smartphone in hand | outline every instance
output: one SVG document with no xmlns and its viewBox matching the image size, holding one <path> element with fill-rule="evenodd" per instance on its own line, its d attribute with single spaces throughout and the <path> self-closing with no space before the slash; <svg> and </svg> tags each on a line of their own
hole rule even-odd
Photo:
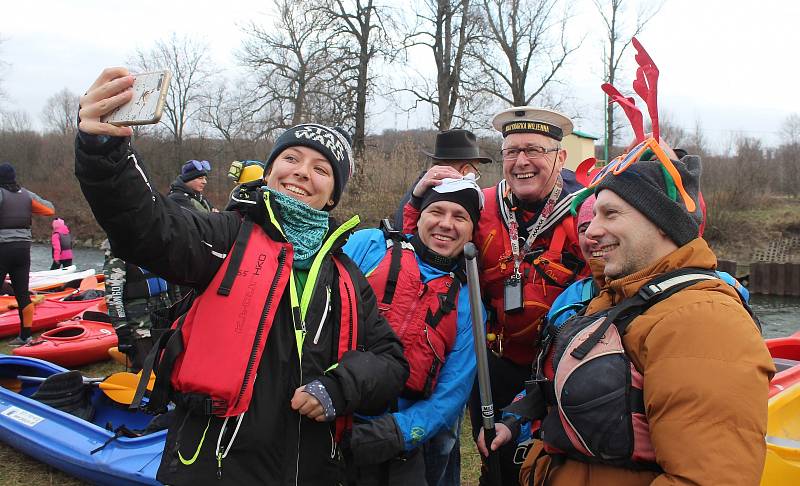
<svg viewBox="0 0 800 486">
<path fill-rule="evenodd" d="M 157 124 L 161 118 L 171 76 L 171 71 L 162 71 L 134 74 L 133 97 L 129 102 L 119 107 L 101 119 L 102 122 L 118 126 Z"/>
</svg>

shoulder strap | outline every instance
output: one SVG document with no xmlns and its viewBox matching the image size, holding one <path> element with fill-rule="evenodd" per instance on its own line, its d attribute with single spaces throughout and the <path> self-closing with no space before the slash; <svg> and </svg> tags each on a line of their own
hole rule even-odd
<svg viewBox="0 0 800 486">
<path fill-rule="evenodd" d="M 387 305 L 391 304 L 395 293 L 400 271 L 404 237 L 400 231 L 393 229 L 388 219 L 383 219 L 380 224 L 380 228 L 383 233 L 386 240 L 392 242 L 391 257 L 391 261 L 384 292 L 381 302 Z"/>
<path fill-rule="evenodd" d="M 247 244 L 253 228 L 253 222 L 249 217 L 245 216 L 242 221 L 233 247 L 231 251 L 231 256 L 224 277 L 217 290 L 218 295 L 228 296 L 229 295 L 243 258 Z"/>
<path fill-rule="evenodd" d="M 427 310 L 426 323 L 433 328 L 436 328 L 443 317 L 453 311 L 456 307 L 456 299 L 462 283 L 466 282 L 466 277 L 463 271 L 459 267 L 452 273 L 453 277 L 448 291 L 444 298 L 440 295 L 440 305 L 435 314 L 431 312 L 430 308 Z"/>
<path fill-rule="evenodd" d="M 612 324 L 617 325 L 620 335 L 624 335 L 628 325 L 637 317 L 642 314 L 653 305 L 666 299 L 678 292 L 701 281 L 719 278 L 715 272 L 709 270 L 693 268 L 683 268 L 658 276 L 641 287 L 637 294 L 624 300 L 614 307 L 610 309 L 603 324 L 596 329 L 582 344 L 572 351 L 571 355 L 581 361 L 599 341 Z"/>
</svg>

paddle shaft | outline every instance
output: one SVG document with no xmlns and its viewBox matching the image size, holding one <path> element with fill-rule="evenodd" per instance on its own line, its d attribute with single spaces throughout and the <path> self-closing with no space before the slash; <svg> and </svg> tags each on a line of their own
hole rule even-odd
<svg viewBox="0 0 800 486">
<path fill-rule="evenodd" d="M 107 390 L 123 390 L 130 389 L 127 387 L 110 383 L 106 383 L 102 381 L 98 381 L 95 379 L 88 379 L 84 378 L 84 384 L 94 385 L 98 385 L 100 389 Z M 35 382 L 43 382 L 47 379 L 44 377 L 28 376 L 22 375 L 18 375 L 16 378 L 22 381 Z"/>
<path fill-rule="evenodd" d="M 471 241 L 464 246 L 464 254 L 466 261 L 466 270 L 472 321 L 472 326 L 476 359 L 482 422 L 484 433 L 484 442 L 489 452 L 487 459 L 488 475 L 487 479 L 491 485 L 501 486 L 501 473 L 499 459 L 499 453 L 490 449 L 491 444 L 495 437 L 494 413 L 487 354 L 485 329 L 483 322 L 483 315 L 477 261 L 477 249 Z"/>
</svg>

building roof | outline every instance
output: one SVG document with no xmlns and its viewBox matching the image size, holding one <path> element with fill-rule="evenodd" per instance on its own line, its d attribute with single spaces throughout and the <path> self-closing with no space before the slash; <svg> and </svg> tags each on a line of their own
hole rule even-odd
<svg viewBox="0 0 800 486">
<path fill-rule="evenodd" d="M 572 134 L 578 137 L 583 138 L 595 140 L 596 140 L 600 138 L 579 130 L 573 130 Z"/>
</svg>

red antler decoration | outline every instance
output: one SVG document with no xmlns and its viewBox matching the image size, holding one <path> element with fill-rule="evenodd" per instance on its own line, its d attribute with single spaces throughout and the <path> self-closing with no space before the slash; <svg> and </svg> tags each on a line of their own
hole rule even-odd
<svg viewBox="0 0 800 486">
<path fill-rule="evenodd" d="M 645 102 L 648 108 L 648 112 L 651 119 L 653 136 L 656 141 L 660 140 L 658 119 L 657 96 L 657 86 L 659 71 L 652 59 L 638 40 L 634 37 L 632 40 L 633 45 L 637 52 L 635 56 L 635 60 L 639 66 L 637 70 L 637 76 L 633 83 L 634 90 Z"/>
<path fill-rule="evenodd" d="M 578 166 L 575 171 L 576 179 L 579 183 L 585 187 L 588 187 L 594 174 L 592 173 L 597 169 L 596 165 L 597 161 L 595 157 L 590 157 L 581 162 Z"/>
<path fill-rule="evenodd" d="M 630 122 L 635 135 L 637 144 L 645 139 L 644 132 L 643 117 L 641 112 L 635 105 L 635 101 L 632 97 L 628 98 L 624 97 L 614 86 L 608 83 L 605 83 L 600 86 L 609 97 L 611 102 L 616 102 L 621 106 Z"/>
</svg>

